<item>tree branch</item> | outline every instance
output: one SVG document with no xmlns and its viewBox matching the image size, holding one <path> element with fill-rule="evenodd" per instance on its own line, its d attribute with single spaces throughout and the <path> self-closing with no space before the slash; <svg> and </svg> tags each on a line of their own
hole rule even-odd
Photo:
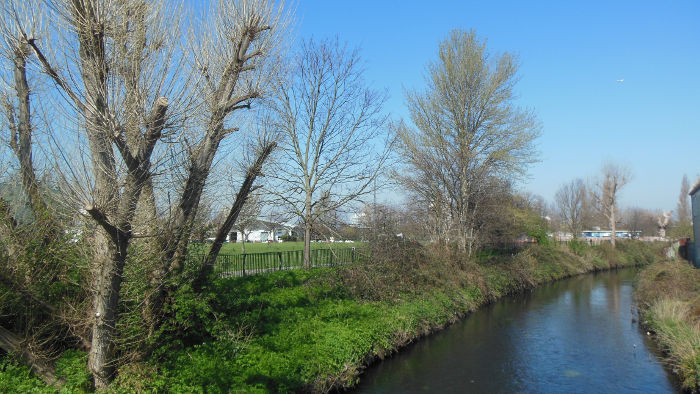
<svg viewBox="0 0 700 394">
<path fill-rule="evenodd" d="M 31 368 L 33 372 L 49 385 L 60 388 L 66 381 L 56 378 L 53 367 L 31 351 L 23 338 L 0 325 L 0 347 L 8 353 L 18 355 Z"/>
<path fill-rule="evenodd" d="M 125 236 L 126 234 L 111 223 L 103 212 L 91 204 L 86 204 L 85 209 L 92 218 L 105 230 L 116 243 L 118 239 Z"/>
<path fill-rule="evenodd" d="M 140 158 L 145 156 L 143 155 L 149 155 L 156 143 L 160 137 L 165 126 L 165 117 L 169 104 L 168 99 L 164 97 L 158 97 L 152 111 L 148 122 L 144 140 L 145 144 L 139 153 Z"/>
<path fill-rule="evenodd" d="M 81 112 L 85 113 L 85 106 L 78 96 L 70 87 L 59 75 L 57 71 L 52 66 L 35 43 L 35 39 L 30 39 L 25 37 L 26 41 L 32 48 L 37 56 L 38 59 L 45 71 L 53 80 L 56 84 L 62 88 L 64 92 L 68 95 L 76 106 Z"/>
<path fill-rule="evenodd" d="M 253 165 L 247 170 L 245 179 L 241 185 L 239 191 L 226 219 L 218 231 L 209 253 L 200 270 L 199 275 L 196 281 L 196 286 L 199 287 L 203 284 L 213 269 L 213 266 L 226 237 L 235 223 L 244 205 L 250 194 L 254 189 L 253 185 L 257 177 L 261 172 L 263 164 L 269 156 L 276 146 L 275 141 L 264 146 L 258 155 Z"/>
<path fill-rule="evenodd" d="M 3 105 L 5 109 L 11 135 L 9 143 L 12 150 L 18 155 L 19 150 L 18 139 L 18 129 L 17 124 L 15 118 L 15 109 L 9 98 L 3 94 Z"/>
</svg>

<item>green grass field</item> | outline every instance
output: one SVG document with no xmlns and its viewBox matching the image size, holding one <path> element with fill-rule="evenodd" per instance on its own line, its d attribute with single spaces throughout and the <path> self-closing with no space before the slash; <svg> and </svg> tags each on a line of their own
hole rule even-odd
<svg viewBox="0 0 700 394">
<path fill-rule="evenodd" d="M 304 246 L 303 242 L 284 242 L 280 243 L 246 243 L 245 247 L 247 254 L 273 252 L 279 252 L 299 250 L 303 250 Z M 336 249 L 358 247 L 363 244 L 361 242 L 345 243 L 333 243 L 311 242 L 311 250 L 324 249 Z M 222 247 L 220 254 L 240 254 L 242 243 L 225 243 Z M 208 250 L 208 244 L 205 250 Z"/>
</svg>

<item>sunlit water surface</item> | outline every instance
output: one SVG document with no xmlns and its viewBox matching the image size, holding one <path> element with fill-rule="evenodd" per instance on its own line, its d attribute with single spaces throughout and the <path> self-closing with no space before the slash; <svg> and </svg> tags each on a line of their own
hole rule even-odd
<svg viewBox="0 0 700 394">
<path fill-rule="evenodd" d="M 640 328 L 633 300 L 634 269 L 587 275 L 550 284 L 529 293 L 505 299 L 476 312 L 461 322 L 442 332 L 422 340 L 394 356 L 370 367 L 362 377 L 356 392 L 369 393 L 465 392 L 482 393 L 657 393 L 678 392 L 677 383 L 667 372 L 657 358 L 655 348 Z"/>
</svg>

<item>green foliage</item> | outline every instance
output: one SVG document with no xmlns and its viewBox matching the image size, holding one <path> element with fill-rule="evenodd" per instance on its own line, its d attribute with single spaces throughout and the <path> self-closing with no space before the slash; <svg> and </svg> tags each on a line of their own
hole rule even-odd
<svg viewBox="0 0 700 394">
<path fill-rule="evenodd" d="M 55 361 L 55 377 L 66 382 L 61 386 L 60 393 L 85 393 L 91 390 L 92 382 L 92 378 L 87 368 L 87 354 L 83 352 L 72 350 L 67 350 L 60 358 Z M 7 356 L 0 360 L 0 392 L 7 393 L 55 393 L 59 391 L 52 387 L 48 386 L 41 380 L 33 375 L 28 367 L 19 364 L 12 360 L 11 356 Z"/>
<path fill-rule="evenodd" d="M 285 242 L 297 242 L 297 237 L 293 235 L 286 234 L 282 236 L 281 235 L 280 239 Z"/>
<path fill-rule="evenodd" d="M 399 347 L 448 324 L 487 301 L 548 281 L 578 273 L 593 265 L 562 248 L 538 245 L 515 256 L 497 256 L 487 265 L 475 265 L 459 260 L 456 255 L 434 251 L 428 252 L 416 246 L 403 250 L 398 245 L 382 245 L 387 254 L 375 254 L 368 264 L 313 270 L 293 270 L 240 278 L 216 279 L 200 294 L 194 295 L 186 284 L 178 292 L 173 304 L 174 317 L 171 335 L 179 340 L 179 345 L 162 352 L 157 369 L 139 381 L 140 389 L 197 392 L 226 392 L 232 387 L 242 391 L 263 392 L 323 391 L 353 385 L 363 365 L 373 357 L 384 357 Z M 120 379 L 122 387 L 134 387 L 134 380 Z M 373 274 L 388 285 L 382 287 L 370 279 Z M 454 275 L 459 266 L 462 276 Z"/>
<path fill-rule="evenodd" d="M 76 393 L 87 392 L 91 389 L 92 381 L 92 377 L 87 368 L 87 362 L 88 354 L 84 352 L 68 349 L 55 363 L 55 372 L 57 377 L 66 380 L 62 388 L 61 392 L 70 393 Z"/>
<path fill-rule="evenodd" d="M 584 241 L 582 241 L 578 239 L 574 239 L 569 242 L 568 241 L 568 246 L 571 251 L 578 256 L 584 256 L 586 252 L 590 249 L 589 245 Z"/>
<path fill-rule="evenodd" d="M 48 386 L 42 381 L 34 376 L 28 368 L 13 361 L 9 356 L 0 359 L 0 392 L 5 393 L 56 393 L 56 390 Z"/>
<path fill-rule="evenodd" d="M 589 257 L 581 257 L 571 253 L 568 248 L 551 245 L 535 245 L 515 255 L 495 255 L 483 264 L 474 264 L 452 250 L 428 249 L 416 245 L 393 242 L 372 250 L 366 262 L 353 265 L 310 270 L 291 270 L 239 278 L 215 279 L 204 287 L 202 293 L 195 293 L 189 284 L 179 285 L 167 312 L 170 317 L 154 340 L 159 346 L 151 359 L 126 364 L 120 367 L 118 377 L 107 391 L 117 393 L 144 392 L 229 392 L 233 389 L 244 392 L 271 392 L 326 391 L 350 386 L 356 382 L 364 364 L 374 358 L 383 358 L 398 348 L 447 325 L 486 302 L 546 282 L 595 268 Z M 67 380 L 66 391 L 83 392 L 89 385 L 84 352 L 66 352 L 57 363 L 57 372 Z M 646 260 L 646 245 L 631 243 L 615 250 L 591 247 L 589 252 L 609 267 L 604 257 L 614 257 L 623 265 Z M 24 374 L 20 385 L 33 384 Z M 0 382 L 10 379 L 3 375 Z M 37 386 L 50 391 L 38 382 Z"/>
</svg>

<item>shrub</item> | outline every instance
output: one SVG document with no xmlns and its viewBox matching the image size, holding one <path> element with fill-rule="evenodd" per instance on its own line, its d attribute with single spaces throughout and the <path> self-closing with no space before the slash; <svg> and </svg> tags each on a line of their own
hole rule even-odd
<svg viewBox="0 0 700 394">
<path fill-rule="evenodd" d="M 575 254 L 578 256 L 584 256 L 585 253 L 590 249 L 588 244 L 584 241 L 582 241 L 578 239 L 572 239 L 568 244 L 569 249 Z"/>
<path fill-rule="evenodd" d="M 39 379 L 35 377 L 27 367 L 16 363 L 8 356 L 0 360 L 0 392 L 7 393 L 57 393 L 55 389 L 49 387 Z"/>
</svg>

